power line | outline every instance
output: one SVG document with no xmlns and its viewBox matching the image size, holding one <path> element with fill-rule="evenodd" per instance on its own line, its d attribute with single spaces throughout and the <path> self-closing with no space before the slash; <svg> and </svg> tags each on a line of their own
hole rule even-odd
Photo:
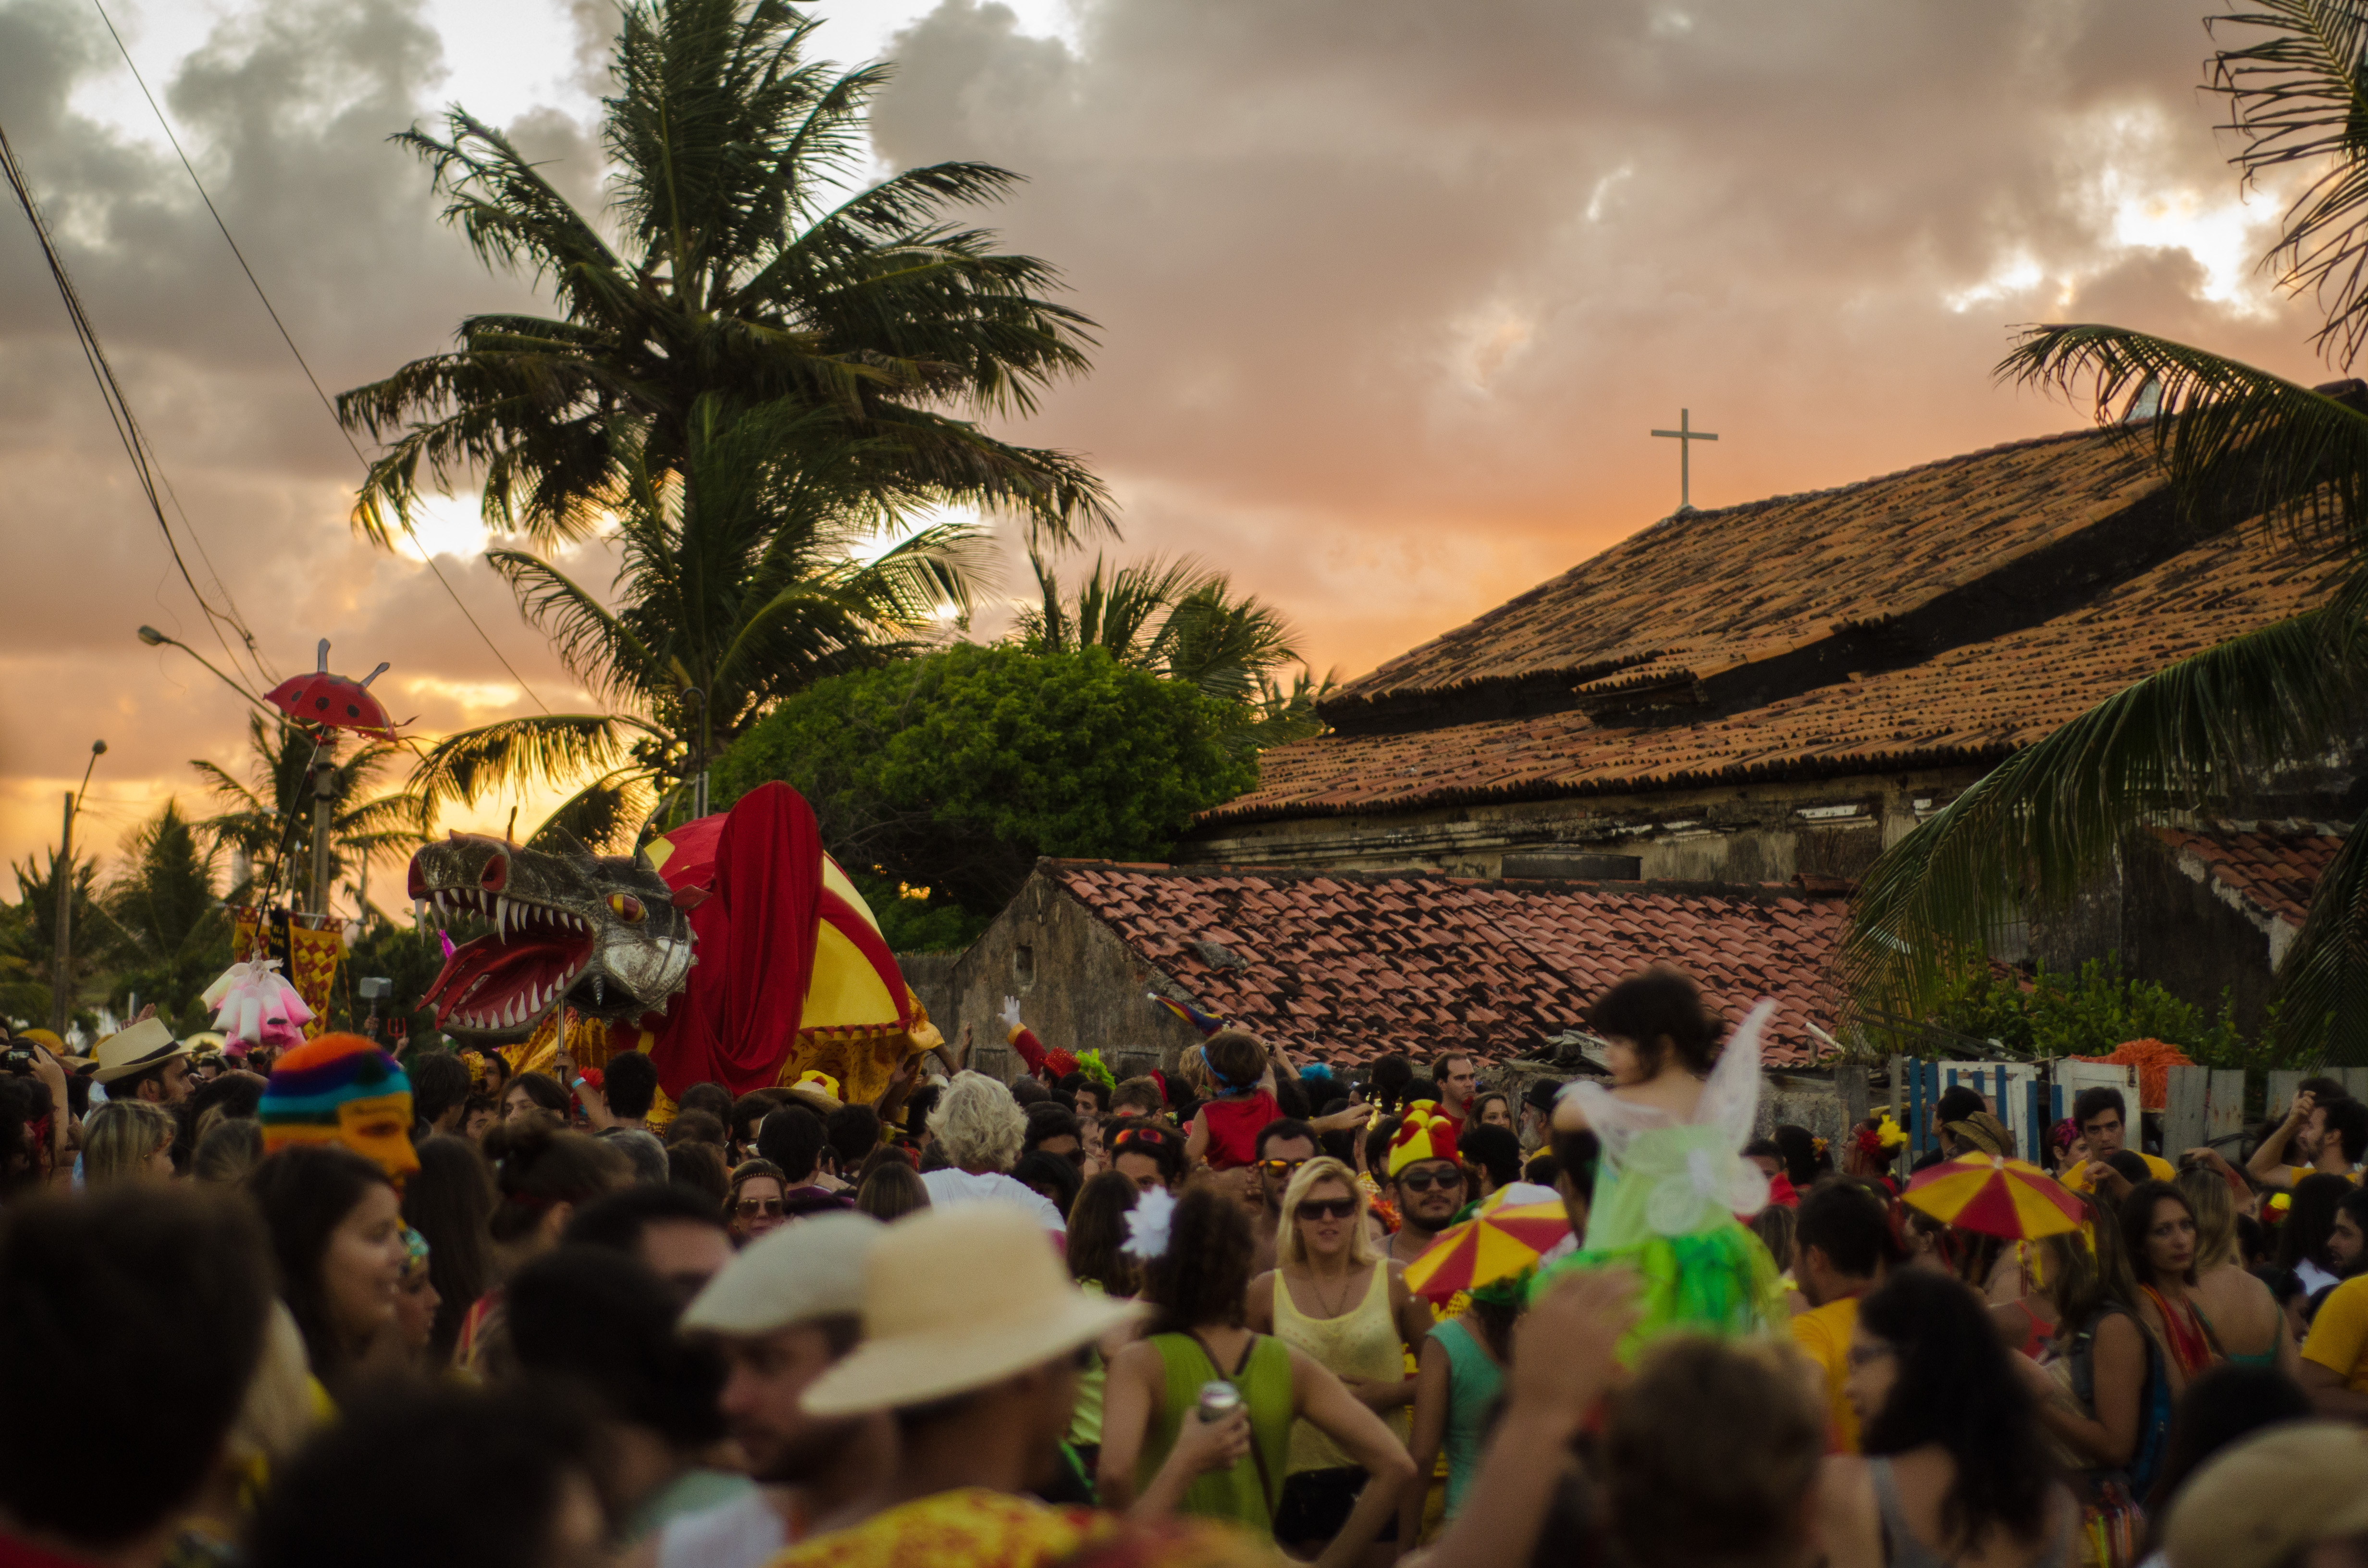
<svg viewBox="0 0 2368 1568">
<path fill-rule="evenodd" d="M 227 244 L 278 332 L 367 476 L 370 466 L 275 307 L 212 200 L 100 0 L 91 0 L 127 66 Z M 529 698 L 547 714 L 552 710 L 511 664 L 461 598 L 406 517 L 397 517 L 405 534 L 420 551 L 423 561 L 480 639 Z"/>
</svg>

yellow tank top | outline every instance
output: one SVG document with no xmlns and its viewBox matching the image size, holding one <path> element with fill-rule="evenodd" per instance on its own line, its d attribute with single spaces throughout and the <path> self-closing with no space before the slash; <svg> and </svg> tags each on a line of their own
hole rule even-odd
<svg viewBox="0 0 2368 1568">
<path fill-rule="evenodd" d="M 1366 1290 L 1354 1307 L 1335 1318 L 1312 1317 L 1298 1310 L 1281 1269 L 1275 1271 L 1273 1312 L 1276 1336 L 1338 1375 L 1374 1381 L 1398 1381 L 1405 1377 L 1405 1348 L 1391 1312 L 1386 1259 L 1375 1263 Z M 1288 1470 L 1292 1471 L 1354 1467 L 1356 1461 L 1316 1427 L 1302 1419 L 1293 1425 Z M 1410 1434 L 1410 1411 L 1403 1405 L 1383 1418 L 1403 1442 Z"/>
</svg>

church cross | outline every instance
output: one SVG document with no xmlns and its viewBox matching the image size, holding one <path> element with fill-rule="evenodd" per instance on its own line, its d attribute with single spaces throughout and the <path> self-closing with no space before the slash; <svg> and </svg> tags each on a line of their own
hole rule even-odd
<svg viewBox="0 0 2368 1568">
<path fill-rule="evenodd" d="M 1679 439 L 1680 443 L 1680 458 L 1681 496 L 1679 512 L 1691 510 L 1690 495 L 1690 459 L 1691 443 L 1697 441 L 1716 441 L 1719 437 L 1716 434 L 1691 430 L 1690 423 L 1690 409 L 1681 409 L 1680 426 L 1676 430 L 1656 429 L 1650 432 L 1652 437 Z"/>
</svg>

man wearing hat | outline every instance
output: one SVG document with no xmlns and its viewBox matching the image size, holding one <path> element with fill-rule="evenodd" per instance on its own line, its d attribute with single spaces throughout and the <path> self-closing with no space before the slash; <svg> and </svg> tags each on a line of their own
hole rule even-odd
<svg viewBox="0 0 2368 1568">
<path fill-rule="evenodd" d="M 1136 1303 L 1085 1294 L 1074 1285 L 1030 1216 L 1014 1207 L 986 1203 L 919 1211 L 887 1228 L 864 1261 L 861 1343 L 807 1388 L 803 1409 L 820 1420 L 885 1415 L 894 1421 L 898 1458 L 856 1522 L 784 1552 L 772 1568 L 870 1568 L 924 1562 L 950 1568 L 1033 1568 L 1117 1541 L 1138 1525 L 1092 1509 L 1053 1507 L 1022 1494 L 1053 1480 L 1077 1391 L 1080 1352 L 1143 1312 Z M 1165 1521 L 1160 1539 L 1141 1539 L 1150 1562 L 1171 1542 L 1200 1560 L 1263 1561 L 1271 1551 L 1212 1522 Z M 1215 1424 L 1187 1423 L 1197 1442 L 1179 1441 L 1145 1498 L 1180 1496 L 1172 1474 L 1231 1463 L 1235 1454 L 1208 1437 Z"/>
<path fill-rule="evenodd" d="M 1400 1217 L 1400 1228 L 1390 1239 L 1389 1256 L 1403 1263 L 1415 1262 L 1450 1223 L 1465 1200 L 1465 1181 L 1457 1149 L 1459 1125 L 1428 1100 L 1410 1104 L 1388 1147 L 1384 1170 L 1391 1186 L 1391 1197 Z"/>
<path fill-rule="evenodd" d="M 94 1082 L 106 1088 L 109 1100 L 139 1099 L 164 1105 L 176 1105 L 187 1100 L 193 1090 L 188 1072 L 191 1045 L 173 1038 L 170 1028 L 161 1020 L 151 1016 L 98 1042 Z"/>
<path fill-rule="evenodd" d="M 693 1300 L 681 1320 L 684 1332 L 712 1336 L 728 1369 L 718 1406 L 761 1487 L 744 1497 L 666 1523 L 657 1544 L 657 1568 L 760 1568 L 788 1545 L 829 1524 L 894 1464 L 894 1426 L 882 1412 L 827 1419 L 805 1414 L 800 1401 L 814 1381 L 852 1349 L 860 1336 L 864 1261 L 884 1228 L 867 1214 L 829 1213 L 769 1232 L 735 1256 Z"/>
</svg>

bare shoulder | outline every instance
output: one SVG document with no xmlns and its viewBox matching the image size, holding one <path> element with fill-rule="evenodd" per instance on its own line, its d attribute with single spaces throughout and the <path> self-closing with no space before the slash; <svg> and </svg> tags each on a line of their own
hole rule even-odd
<svg viewBox="0 0 2368 1568">
<path fill-rule="evenodd" d="M 1827 1544 L 1830 1568 L 1880 1568 L 1884 1560 L 1877 1506 L 1867 1462 L 1859 1455 L 1839 1454 L 1827 1456 L 1820 1462 L 1815 1506 L 1820 1539 Z"/>
<path fill-rule="evenodd" d="M 1164 1364 L 1158 1347 L 1146 1339 L 1140 1339 L 1124 1346 L 1109 1361 L 1109 1374 L 1111 1378 L 1147 1381 L 1156 1379 L 1164 1382 Z"/>
</svg>

